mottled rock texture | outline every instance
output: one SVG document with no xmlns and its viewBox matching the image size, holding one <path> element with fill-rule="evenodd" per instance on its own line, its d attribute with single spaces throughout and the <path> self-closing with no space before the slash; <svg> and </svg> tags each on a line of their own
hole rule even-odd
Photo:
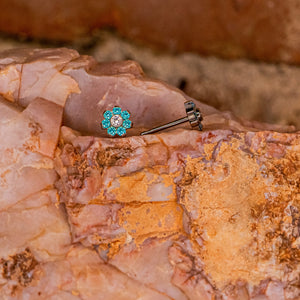
<svg viewBox="0 0 300 300">
<path fill-rule="evenodd" d="M 281 61 L 293 63 L 300 63 L 300 22 L 298 17 L 300 12 L 298 0 L 279 1 L 275 0 L 262 1 L 258 0 L 226 0 L 222 1 L 200 0 L 163 0 L 140 1 L 136 0 L 109 0 L 101 1 L 61 0 L 47 1 L 46 5 L 40 5 L 40 0 L 2 0 L 0 4 L 0 29 L 5 32 L 38 38 L 60 40 L 71 40 L 91 34 L 94 29 L 104 27 L 114 27 L 125 36 L 151 44 L 173 50 L 188 51 L 194 51 L 203 54 L 212 54 L 227 57 L 247 57 L 269 61 Z"/>
<path fill-rule="evenodd" d="M 115 63 L 99 64 L 92 58 L 67 49 L 39 50 L 3 51 L 0 56 L 0 175 L 0 299 L 242 299 L 299 299 L 300 215 L 300 135 L 291 128 L 239 120 L 231 114 L 224 114 L 195 100 L 204 115 L 204 132 L 192 130 L 186 125 L 158 134 L 139 137 L 140 131 L 183 115 L 183 102 L 189 98 L 180 91 L 162 82 L 146 78 L 138 64 L 130 61 Z M 100 126 L 102 112 L 116 105 L 131 111 L 134 127 L 125 138 L 108 138 Z"/>
</svg>

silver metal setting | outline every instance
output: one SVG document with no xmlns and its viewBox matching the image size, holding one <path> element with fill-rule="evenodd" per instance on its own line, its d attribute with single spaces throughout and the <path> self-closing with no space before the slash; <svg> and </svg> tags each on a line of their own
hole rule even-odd
<svg viewBox="0 0 300 300">
<path fill-rule="evenodd" d="M 163 125 L 154 128 L 147 131 L 142 132 L 141 135 L 144 135 L 153 133 L 181 124 L 187 122 L 189 122 L 192 128 L 198 127 L 198 128 L 201 132 L 203 129 L 201 122 L 203 119 L 202 115 L 200 111 L 196 106 L 193 101 L 186 101 L 184 104 L 187 116 L 182 118 Z"/>
</svg>

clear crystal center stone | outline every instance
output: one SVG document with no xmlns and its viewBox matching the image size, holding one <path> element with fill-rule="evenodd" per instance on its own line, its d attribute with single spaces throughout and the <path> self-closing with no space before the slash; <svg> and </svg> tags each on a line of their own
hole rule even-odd
<svg viewBox="0 0 300 300">
<path fill-rule="evenodd" d="M 122 117 L 119 115 L 115 115 L 111 118 L 111 122 L 112 126 L 116 127 L 120 127 L 122 125 L 123 121 Z"/>
</svg>

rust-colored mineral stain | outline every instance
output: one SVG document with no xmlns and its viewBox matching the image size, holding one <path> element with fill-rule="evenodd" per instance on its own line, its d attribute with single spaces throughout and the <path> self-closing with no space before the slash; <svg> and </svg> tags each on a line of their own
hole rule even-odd
<svg viewBox="0 0 300 300">
<path fill-rule="evenodd" d="M 29 248 L 27 248 L 22 252 L 18 253 L 12 256 L 8 259 L 1 259 L 1 263 L 3 270 L 2 277 L 9 280 L 14 280 L 18 282 L 22 286 L 26 286 L 32 281 L 33 277 L 33 271 L 38 263 L 31 252 Z"/>
<path fill-rule="evenodd" d="M 124 227 L 128 234 L 137 239 L 139 243 L 143 242 L 146 239 L 152 237 L 165 237 L 175 233 L 182 232 L 182 210 L 178 204 L 174 202 L 164 202 L 156 203 L 152 202 L 138 205 L 127 205 L 119 211 L 119 222 Z"/>
<path fill-rule="evenodd" d="M 160 185 L 160 192 L 161 198 L 157 199 L 156 201 L 176 201 L 176 186 L 174 182 L 174 178 L 177 174 L 160 174 L 160 166 L 149 169 L 144 169 L 143 171 L 124 176 L 118 178 L 119 187 L 112 189 L 111 192 L 115 194 L 115 198 L 116 198 L 118 202 L 145 202 L 154 201 L 152 196 L 153 192 L 151 191 L 154 185 Z"/>
<path fill-rule="evenodd" d="M 1 95 L 6 99 L 12 102 L 15 102 L 15 97 L 17 96 L 20 86 L 21 77 L 21 73 L 18 71 L 16 66 L 12 65 L 11 65 L 6 68 L 0 71 L 0 95 Z"/>
<path fill-rule="evenodd" d="M 99 167 L 102 168 L 105 166 L 115 166 L 120 165 L 129 158 L 132 152 L 132 148 L 128 145 L 127 147 L 123 146 L 124 147 L 108 147 L 103 151 L 104 150 L 96 152 L 96 157 L 95 159 Z"/>
<path fill-rule="evenodd" d="M 277 185 L 269 183 L 280 177 L 276 175 L 267 179 L 261 171 L 259 162 L 246 151 L 239 149 L 239 141 L 234 139 L 229 143 L 222 143 L 218 154 L 213 163 L 206 163 L 196 158 L 187 160 L 187 168 L 194 173 L 194 179 L 189 187 L 183 189 L 183 196 L 180 202 L 184 205 L 193 221 L 194 233 L 200 233 L 204 246 L 200 247 L 195 243 L 203 263 L 205 273 L 209 274 L 216 286 L 221 289 L 231 282 L 236 282 L 242 279 L 251 284 L 256 285 L 266 278 L 266 273 L 275 278 L 281 278 L 284 266 L 279 264 L 283 259 L 291 261 L 292 257 L 297 257 L 297 249 L 292 250 L 291 238 L 286 236 L 280 227 L 284 222 L 286 227 L 291 222 L 290 218 L 284 218 L 284 213 L 289 201 L 296 197 L 296 193 L 284 188 L 285 184 Z M 275 169 L 280 168 L 277 149 L 274 153 L 274 163 Z M 281 245 L 276 241 L 280 236 L 284 239 Z M 296 176 L 292 173 L 285 176 Z M 286 162 L 290 157 L 286 154 Z M 263 138 L 261 143 L 267 143 Z M 266 157 L 270 156 L 266 152 Z"/>
<path fill-rule="evenodd" d="M 115 195 L 117 200 L 120 202 L 141 202 L 139 201 L 146 202 L 151 200 L 151 199 L 147 194 L 148 185 L 151 181 L 149 182 L 145 173 L 146 172 L 138 172 L 131 175 L 121 177 L 120 176 L 118 180 L 120 185 L 119 187 L 112 190 L 112 191 Z"/>
</svg>

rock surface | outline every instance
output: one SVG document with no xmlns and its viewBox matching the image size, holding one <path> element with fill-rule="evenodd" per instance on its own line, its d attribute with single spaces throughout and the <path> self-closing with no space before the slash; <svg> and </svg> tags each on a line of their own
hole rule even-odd
<svg viewBox="0 0 300 300">
<path fill-rule="evenodd" d="M 266 1 L 234 0 L 215 1 L 207 0 L 166 0 L 162 2 L 158 0 L 145 1 L 131 0 L 110 0 L 100 1 L 88 0 L 84 2 L 77 0 L 53 0 L 42 7 L 39 0 L 2 0 L 0 4 L 0 30 L 5 32 L 44 39 L 65 40 L 72 40 L 78 37 L 85 38 L 92 33 L 94 29 L 104 27 L 114 27 L 125 36 L 161 47 L 179 51 L 194 51 L 203 54 L 212 54 L 227 57 L 248 57 L 268 61 L 300 63 L 300 40 L 299 36 L 300 28 L 299 14 L 300 10 L 298 0 L 290 0 L 282 1 L 270 0 Z"/>
<path fill-rule="evenodd" d="M 195 101 L 204 114 L 204 132 L 198 132 L 184 126 L 154 135 L 138 136 L 142 130 L 182 116 L 184 101 L 189 98 L 178 90 L 161 82 L 145 78 L 140 67 L 134 61 L 99 65 L 92 57 L 80 56 L 74 50 L 57 49 L 53 50 L 18 50 L 0 53 L 0 132 L 1 136 L 0 157 L 0 275 L 1 299 L 271 299 L 298 299 L 300 295 L 299 279 L 300 155 L 300 135 L 290 127 L 276 126 L 240 120 Z M 117 104 L 131 112 L 134 125 L 127 138 L 108 138 L 100 126 L 102 112 Z"/>
</svg>

